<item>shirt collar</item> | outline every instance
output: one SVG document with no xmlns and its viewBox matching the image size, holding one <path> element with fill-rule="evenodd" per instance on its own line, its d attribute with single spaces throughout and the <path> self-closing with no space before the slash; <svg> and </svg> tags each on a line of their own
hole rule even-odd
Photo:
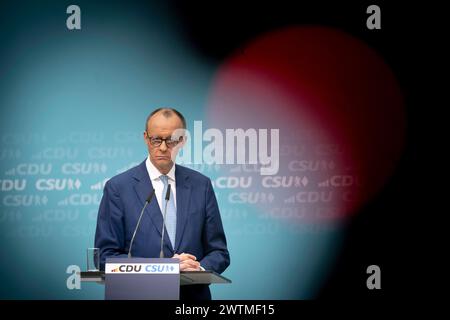
<svg viewBox="0 0 450 320">
<path fill-rule="evenodd" d="M 150 160 L 150 157 L 147 157 L 146 163 L 146 167 L 150 178 L 152 181 L 159 180 L 162 174 L 153 164 Z M 169 180 L 175 181 L 175 163 L 167 174 Z"/>
</svg>

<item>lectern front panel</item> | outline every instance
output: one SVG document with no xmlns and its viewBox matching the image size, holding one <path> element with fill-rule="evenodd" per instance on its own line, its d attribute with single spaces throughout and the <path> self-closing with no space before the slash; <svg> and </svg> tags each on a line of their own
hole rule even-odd
<svg viewBox="0 0 450 320">
<path fill-rule="evenodd" d="M 170 258 L 107 258 L 105 266 L 105 300 L 179 300 L 179 295 L 180 277 L 179 260 Z"/>
</svg>

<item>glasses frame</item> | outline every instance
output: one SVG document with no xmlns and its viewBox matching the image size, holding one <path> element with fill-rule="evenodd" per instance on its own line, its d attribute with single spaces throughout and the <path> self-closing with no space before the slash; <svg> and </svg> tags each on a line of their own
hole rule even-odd
<svg viewBox="0 0 450 320">
<path fill-rule="evenodd" d="M 155 147 L 159 147 L 164 141 L 168 148 L 172 148 L 177 146 L 178 144 L 183 142 L 184 137 L 182 136 L 179 137 L 179 140 L 172 140 L 172 137 L 164 138 L 152 136 L 149 135 L 147 131 L 146 132 L 147 138 L 149 141 L 151 146 Z M 156 144 L 152 143 L 152 139 L 160 139 L 161 141 L 160 143 Z M 171 142 L 167 143 L 169 142 L 167 141 L 173 141 Z"/>
</svg>

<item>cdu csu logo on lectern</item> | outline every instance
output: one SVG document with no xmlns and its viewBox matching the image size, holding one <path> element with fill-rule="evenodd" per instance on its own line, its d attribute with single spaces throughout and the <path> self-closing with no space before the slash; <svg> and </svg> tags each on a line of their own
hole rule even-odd
<svg viewBox="0 0 450 320">
<path fill-rule="evenodd" d="M 106 269 L 106 273 L 179 273 L 179 267 L 178 265 L 162 263 L 158 263 L 154 264 L 107 264 Z"/>
</svg>

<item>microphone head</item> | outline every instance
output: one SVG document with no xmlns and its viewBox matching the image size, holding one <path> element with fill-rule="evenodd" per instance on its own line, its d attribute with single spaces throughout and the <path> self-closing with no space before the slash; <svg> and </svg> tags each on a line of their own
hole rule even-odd
<svg viewBox="0 0 450 320">
<path fill-rule="evenodd" d="M 165 199 L 166 200 L 168 201 L 170 197 L 171 186 L 169 183 L 168 185 L 166 194 Z"/>
<path fill-rule="evenodd" d="M 151 200 L 155 192 L 155 189 L 152 189 L 152 191 L 146 200 L 146 201 L 148 204 Z"/>
</svg>

